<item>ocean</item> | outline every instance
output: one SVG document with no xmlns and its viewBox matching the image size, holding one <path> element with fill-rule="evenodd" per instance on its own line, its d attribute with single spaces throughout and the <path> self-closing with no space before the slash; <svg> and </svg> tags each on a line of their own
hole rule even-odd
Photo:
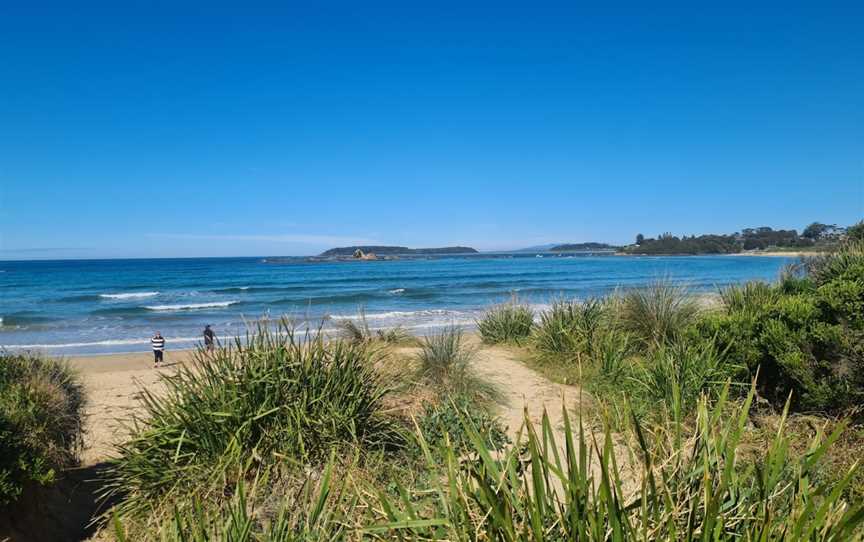
<svg viewBox="0 0 864 542">
<path fill-rule="evenodd" d="M 286 315 L 304 324 L 331 326 L 337 319 L 355 317 L 362 308 L 372 328 L 399 325 L 418 333 L 453 323 L 470 327 L 488 306 L 516 298 L 540 309 L 561 298 L 585 298 L 609 293 L 618 288 L 637 287 L 658 279 L 670 279 L 699 292 L 712 292 L 726 285 L 754 279 L 772 280 L 795 258 L 729 256 L 656 257 L 567 256 L 524 254 L 484 255 L 358 262 L 308 262 L 303 259 L 280 259 L 274 264 L 263 258 L 223 258 L 0 262 L 0 346 L 8 350 L 35 350 L 54 355 L 72 355 L 148 351 L 150 336 L 158 329 L 166 338 L 168 348 L 187 348 L 199 341 L 205 324 L 212 325 L 220 339 L 243 333 L 249 322 L 264 317 L 274 319 Z"/>
</svg>

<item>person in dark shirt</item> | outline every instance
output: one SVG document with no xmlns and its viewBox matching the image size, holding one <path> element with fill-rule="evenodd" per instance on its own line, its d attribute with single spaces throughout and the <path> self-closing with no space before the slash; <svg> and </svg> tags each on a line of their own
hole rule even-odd
<svg viewBox="0 0 864 542">
<path fill-rule="evenodd" d="M 158 368 L 160 363 L 163 361 L 164 350 L 165 344 L 165 340 L 159 331 L 156 331 L 154 336 L 151 339 L 151 345 L 153 350 L 154 356 L 154 367 Z"/>
<path fill-rule="evenodd" d="M 210 325 L 206 325 L 203 334 L 205 347 L 207 351 L 211 351 L 214 349 L 214 345 L 216 337 L 214 331 L 212 330 Z"/>
</svg>

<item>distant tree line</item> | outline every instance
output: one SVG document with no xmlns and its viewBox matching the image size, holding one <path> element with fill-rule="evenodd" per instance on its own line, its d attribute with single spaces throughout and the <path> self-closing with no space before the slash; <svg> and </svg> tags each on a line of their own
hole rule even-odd
<svg viewBox="0 0 864 542">
<path fill-rule="evenodd" d="M 637 235 L 635 244 L 622 248 L 624 253 L 653 255 L 672 254 L 733 254 L 751 250 L 827 248 L 847 238 L 854 239 L 864 239 L 864 221 L 847 228 L 815 222 L 806 227 L 800 235 L 796 230 L 775 230 L 769 227 L 747 228 L 733 234 L 723 235 L 710 234 L 706 235 L 677 237 L 669 233 L 663 233 L 654 238 L 647 238 L 641 233 Z"/>
</svg>

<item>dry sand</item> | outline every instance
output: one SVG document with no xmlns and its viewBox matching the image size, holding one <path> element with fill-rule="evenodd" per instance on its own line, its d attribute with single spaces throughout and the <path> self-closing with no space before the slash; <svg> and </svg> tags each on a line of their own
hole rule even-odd
<svg viewBox="0 0 864 542">
<path fill-rule="evenodd" d="M 82 376 L 88 399 L 85 441 L 85 448 L 82 455 L 82 465 L 87 466 L 101 462 L 110 456 L 115 444 L 122 441 L 127 434 L 121 422 L 130 420 L 130 415 L 139 405 L 138 397 L 142 386 L 150 388 L 158 387 L 159 374 L 173 371 L 189 359 L 191 351 L 165 352 L 165 363 L 158 369 L 153 368 L 153 353 L 120 354 L 71 357 L 69 362 Z"/>
</svg>

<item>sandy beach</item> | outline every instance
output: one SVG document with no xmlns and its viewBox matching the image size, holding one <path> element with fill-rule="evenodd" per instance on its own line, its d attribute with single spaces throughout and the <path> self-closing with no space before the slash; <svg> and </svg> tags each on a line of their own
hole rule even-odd
<svg viewBox="0 0 864 542">
<path fill-rule="evenodd" d="M 768 251 L 764 252 L 743 252 L 735 254 L 728 254 L 728 256 L 741 256 L 764 257 L 789 257 L 793 258 L 802 257 L 813 257 L 822 255 L 824 252 L 806 251 Z"/>
<path fill-rule="evenodd" d="M 123 425 L 130 420 L 133 412 L 137 407 L 140 390 L 144 387 L 153 389 L 159 387 L 159 375 L 174 371 L 189 359 L 192 350 L 166 352 L 165 363 L 158 369 L 153 368 L 153 353 L 139 353 L 84 356 L 69 358 L 69 363 L 81 376 L 85 386 L 88 399 L 85 440 L 85 446 L 82 456 L 82 466 L 89 466 L 103 461 L 109 457 L 115 444 L 122 441 L 127 432 Z"/>
<path fill-rule="evenodd" d="M 82 456 L 82 466 L 87 467 L 104 461 L 110 457 L 116 444 L 123 441 L 128 432 L 124 425 L 130 421 L 138 405 L 142 387 L 158 392 L 160 375 L 169 374 L 189 361 L 193 350 L 166 352 L 165 364 L 157 370 L 153 366 L 151 353 L 98 355 L 70 358 L 68 363 L 80 373 L 88 395 L 85 446 Z M 501 347 L 482 347 L 475 361 L 476 370 L 485 378 L 498 384 L 505 393 L 505 400 L 499 407 L 499 414 L 513 436 L 521 424 L 526 406 L 533 421 L 539 421 L 545 407 L 557 423 L 562 399 L 579 402 L 579 388 L 553 383 L 524 364 L 515 351 Z M 409 357 L 412 353 L 412 348 L 398 348 L 393 351 L 394 355 Z M 469 343 L 479 347 L 479 338 L 473 334 L 468 336 Z"/>
</svg>

